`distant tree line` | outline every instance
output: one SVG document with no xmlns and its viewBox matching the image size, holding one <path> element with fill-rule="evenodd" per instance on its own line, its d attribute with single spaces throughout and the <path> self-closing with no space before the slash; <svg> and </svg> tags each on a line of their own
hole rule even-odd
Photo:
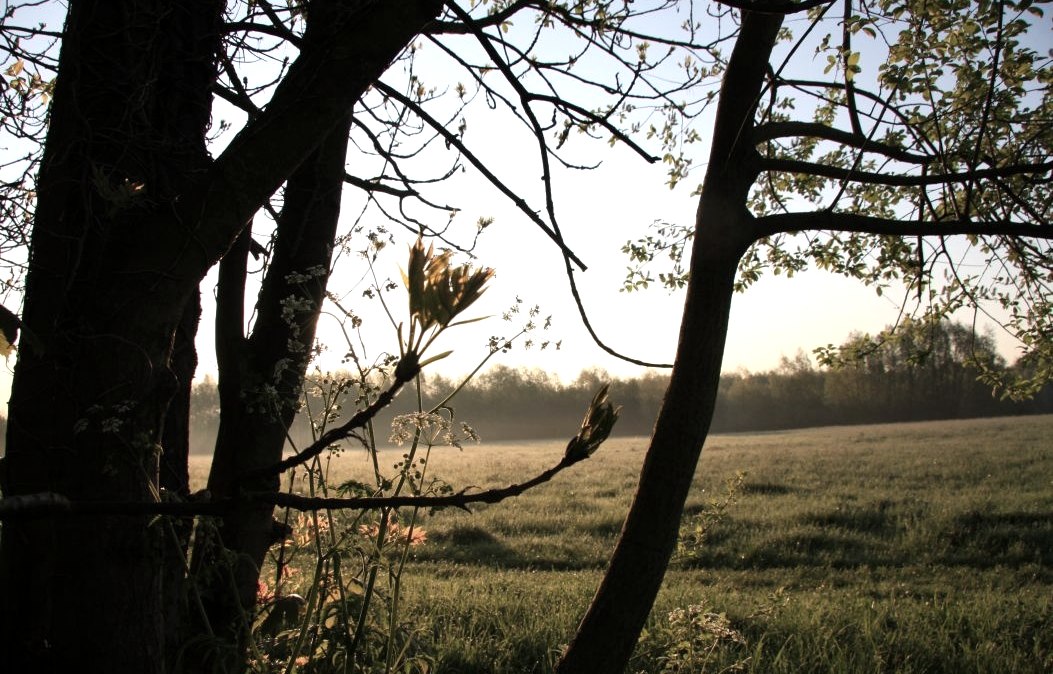
<svg viewBox="0 0 1053 674">
<path fill-rule="evenodd" d="M 819 358 L 828 365 L 817 365 L 805 353 L 783 358 L 778 368 L 764 372 L 733 372 L 722 376 L 713 428 L 714 432 L 763 431 L 829 425 L 875 423 L 1046 413 L 1053 413 L 1053 387 L 1047 385 L 1031 399 L 1016 401 L 993 395 L 990 374 L 1027 366 L 1026 362 L 1007 366 L 989 336 L 978 335 L 966 326 L 949 322 L 905 322 L 892 335 L 853 335 L 837 349 L 824 350 Z M 569 384 L 540 369 L 517 369 L 497 365 L 477 376 L 452 402 L 453 422 L 468 422 L 485 441 L 570 437 L 579 425 L 586 403 L 605 381 L 612 381 L 611 398 L 623 408 L 615 433 L 622 435 L 649 435 L 667 385 L 667 376 L 653 371 L 634 378 L 611 378 L 604 370 L 585 370 Z M 195 444 L 203 449 L 214 435 L 218 421 L 218 395 L 213 381 L 207 378 L 195 386 L 191 397 Z M 434 375 L 425 380 L 423 395 L 425 406 L 437 403 L 461 382 Z M 385 433 L 391 417 L 411 410 L 413 396 L 405 392 L 380 424 L 378 433 Z M 304 443 L 311 433 L 303 414 L 292 432 L 293 439 Z M 311 409 L 322 408 L 313 400 Z"/>
</svg>

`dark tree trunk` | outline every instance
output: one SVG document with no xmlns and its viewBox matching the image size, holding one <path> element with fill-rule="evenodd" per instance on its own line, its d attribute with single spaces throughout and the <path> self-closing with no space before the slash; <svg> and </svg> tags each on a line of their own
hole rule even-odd
<svg viewBox="0 0 1053 674">
<path fill-rule="evenodd" d="M 221 421 L 208 486 L 214 499 L 233 495 L 237 489 L 276 491 L 279 487 L 279 475 L 242 480 L 240 473 L 279 462 L 296 411 L 327 283 L 339 215 L 350 121 L 350 115 L 330 133 L 311 157 L 291 176 L 284 191 L 284 207 L 278 221 L 274 247 L 257 303 L 257 313 L 251 336 L 243 337 L 244 274 L 249 242 L 246 236 L 221 265 L 217 342 L 220 370 Z M 230 653 L 241 653 L 250 628 L 244 619 L 254 615 L 258 577 L 267 551 L 275 541 L 271 506 L 245 506 L 225 516 L 219 533 L 223 547 L 234 553 L 237 560 L 233 575 L 236 586 L 211 587 L 208 608 L 210 623 L 217 636 L 239 646 Z M 316 9 L 310 21 L 321 20 Z"/>
<path fill-rule="evenodd" d="M 160 487 L 172 497 L 182 500 L 189 496 L 190 410 L 191 387 L 198 360 L 195 342 L 201 314 L 201 298 L 199 292 L 194 292 L 186 306 L 183 315 L 175 333 L 169 367 L 176 383 L 175 392 L 170 400 L 165 419 L 162 444 L 164 451 L 161 458 L 159 481 Z"/>
<path fill-rule="evenodd" d="M 163 498 L 170 500 L 186 500 L 189 495 L 190 405 L 192 379 L 197 365 L 197 354 L 195 342 L 201 311 L 200 292 L 195 292 L 186 307 L 174 338 L 170 367 L 176 383 L 175 392 L 169 403 L 164 422 L 159 478 Z M 187 639 L 187 617 L 189 608 L 186 591 L 186 566 L 193 526 L 193 517 L 172 517 L 163 522 L 165 529 L 162 533 L 162 605 L 164 625 L 164 640 L 167 664 L 176 662 Z"/>
<path fill-rule="evenodd" d="M 681 516 L 715 407 L 736 270 L 740 257 L 757 236 L 745 200 L 757 174 L 754 149 L 750 143 L 753 120 L 771 50 L 782 18 L 744 13 L 742 30 L 728 65 L 715 121 L 713 146 L 696 219 L 689 281 L 676 358 L 667 392 L 653 433 L 636 494 L 605 577 L 577 633 L 556 670 L 562 674 L 624 671 L 650 611 L 677 541 Z"/>
<path fill-rule="evenodd" d="M 6 452 L 0 472 L 5 497 L 53 491 L 76 501 L 148 501 L 161 498 L 160 486 L 186 492 L 181 420 L 176 419 L 192 359 L 181 358 L 179 330 L 192 315 L 196 289 L 209 268 L 227 252 L 253 213 L 300 166 L 402 49 L 443 7 L 438 0 L 325 3 L 335 9 L 329 45 L 298 57 L 268 105 L 216 160 L 209 159 L 205 146 L 224 2 L 218 0 L 84 0 L 69 4 L 47 142 L 37 183 L 38 197 L 21 321 L 37 338 L 20 352 L 10 399 Z M 165 597 L 178 599 L 181 589 L 164 568 L 185 545 L 185 533 L 169 536 L 166 522 L 145 517 L 49 517 L 5 521 L 0 546 L 0 669 L 7 671 L 160 672 L 177 646 L 164 641 L 179 630 L 166 622 L 180 613 Z M 166 535 L 177 542 L 166 553 Z"/>
<path fill-rule="evenodd" d="M 158 498 L 165 412 L 180 383 L 170 366 L 174 336 L 196 283 L 136 265 L 138 251 L 126 244 L 127 231 L 162 232 L 183 226 L 174 216 L 174 205 L 189 187 L 188 178 L 208 166 L 204 138 L 209 116 L 221 2 L 126 1 L 70 3 L 49 132 L 38 182 L 38 195 L 22 319 L 40 343 L 21 350 L 13 384 L 3 486 L 5 497 L 51 490 L 77 500 L 153 500 Z M 44 518 L 5 522 L 0 550 L 0 656 L 4 671 L 161 672 L 164 666 L 163 529 L 140 517 Z"/>
</svg>

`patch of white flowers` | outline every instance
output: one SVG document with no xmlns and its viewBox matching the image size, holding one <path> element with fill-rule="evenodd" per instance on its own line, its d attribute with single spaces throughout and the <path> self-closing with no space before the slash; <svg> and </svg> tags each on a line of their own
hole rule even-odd
<svg viewBox="0 0 1053 674">
<path fill-rule="evenodd" d="M 744 636 L 731 626 L 731 622 L 724 613 L 717 613 L 705 610 L 703 605 L 691 605 L 685 608 L 676 608 L 668 614 L 668 621 L 671 627 L 685 628 L 688 633 L 693 633 L 696 639 L 704 640 L 729 641 L 742 644 L 746 643 Z"/>
<path fill-rule="evenodd" d="M 461 421 L 455 428 L 451 420 L 440 414 L 423 412 L 416 412 L 396 416 L 392 421 L 392 431 L 389 441 L 399 446 L 411 441 L 419 435 L 420 442 L 430 445 L 446 445 L 461 448 L 461 443 L 465 441 L 479 442 L 479 436 L 471 426 Z"/>
</svg>

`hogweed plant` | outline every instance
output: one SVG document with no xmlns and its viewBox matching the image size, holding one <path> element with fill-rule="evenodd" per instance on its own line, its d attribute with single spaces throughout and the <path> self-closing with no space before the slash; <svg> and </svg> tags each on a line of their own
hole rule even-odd
<svg viewBox="0 0 1053 674">
<path fill-rule="evenodd" d="M 727 518 L 730 507 L 735 504 L 741 493 L 742 485 L 748 473 L 739 470 L 734 476 L 726 479 L 722 493 L 710 498 L 700 512 L 682 523 L 676 556 L 677 561 L 689 562 L 699 557 L 713 533 Z"/>
<path fill-rule="evenodd" d="M 284 538 L 271 549 L 261 577 L 250 668 L 253 673 L 426 672 L 433 666 L 424 637 L 401 612 L 402 587 L 406 566 L 416 548 L 429 544 L 422 517 L 434 508 L 427 499 L 471 499 L 428 471 L 432 450 L 480 440 L 469 424 L 453 422 L 452 400 L 492 356 L 509 350 L 514 342 L 536 328 L 537 307 L 528 311 L 526 324 L 510 339 L 492 338 L 478 366 L 436 405 L 426 406 L 420 368 L 446 356 L 450 351 L 427 357 L 429 348 L 445 330 L 477 320 L 459 318 L 482 294 L 493 270 L 453 265 L 450 252 L 436 253 L 419 239 L 409 250 L 409 265 L 402 275 L 408 294 L 409 323 L 394 321 L 378 281 L 370 293 L 381 300 L 398 337 L 399 355 L 365 360 L 365 344 L 349 344 L 344 364 L 350 368 L 341 374 L 315 374 L 306 380 L 301 405 L 311 422 L 312 446 L 331 436 L 348 414 L 353 417 L 375 407 L 395 385 L 410 384 L 414 394 L 414 411 L 394 417 L 390 433 L 380 433 L 372 416 L 346 437 L 361 446 L 369 466 L 369 478 L 333 484 L 334 462 L 348 450 L 338 442 L 287 472 L 287 494 L 323 500 L 326 506 L 298 512 L 286 507 L 277 526 Z M 517 494 L 594 453 L 609 434 L 618 414 L 603 387 L 587 410 L 581 429 L 571 441 L 560 465 L 527 482 L 494 492 L 494 501 Z M 370 509 L 328 506 L 331 502 L 383 498 L 385 503 Z M 386 465 L 380 450 L 381 438 L 403 450 L 397 461 Z M 398 506 L 389 503 L 399 496 L 417 500 L 414 505 Z M 520 316 L 518 299 L 505 320 Z"/>
<path fill-rule="evenodd" d="M 696 603 L 670 610 L 663 621 L 656 621 L 653 626 L 643 631 L 629 669 L 636 674 L 724 674 L 730 672 L 751 671 L 751 666 L 758 644 L 751 641 L 746 629 L 752 627 L 755 632 L 758 626 L 770 626 L 789 602 L 784 588 L 780 587 L 768 594 L 763 603 L 747 615 L 735 620 L 724 612 L 713 611 L 706 603 Z"/>
</svg>

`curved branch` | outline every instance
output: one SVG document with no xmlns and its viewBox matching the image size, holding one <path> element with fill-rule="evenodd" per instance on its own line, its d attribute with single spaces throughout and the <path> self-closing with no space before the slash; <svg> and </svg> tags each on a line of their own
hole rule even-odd
<svg viewBox="0 0 1053 674">
<path fill-rule="evenodd" d="M 806 11 L 824 5 L 832 4 L 832 0 L 803 0 L 796 2 L 790 0 L 782 1 L 730 0 L 717 0 L 719 4 L 757 14 L 789 15 Z"/>
<path fill-rule="evenodd" d="M 565 455 L 556 465 L 521 483 L 469 494 L 462 490 L 455 494 L 441 496 L 407 495 L 384 497 L 329 498 L 323 497 L 311 497 L 281 492 L 270 492 L 246 495 L 253 500 L 268 503 L 275 506 L 291 508 L 302 511 L 314 511 L 326 509 L 375 509 L 383 507 L 422 507 L 426 508 L 445 507 L 457 507 L 467 510 L 469 505 L 477 503 L 494 504 L 509 498 L 518 496 L 532 488 L 549 481 L 556 475 L 587 457 L 574 457 Z"/>
<path fill-rule="evenodd" d="M 584 306 L 569 259 L 565 259 L 566 273 L 573 298 L 584 326 L 596 345 L 607 353 L 621 360 L 645 367 L 668 369 L 674 366 L 670 363 L 658 363 L 640 360 L 623 354 L 609 346 L 600 338 L 589 318 Z"/>
<path fill-rule="evenodd" d="M 542 171 L 542 180 L 545 195 L 546 209 L 553 232 L 561 247 L 565 249 L 565 243 L 555 214 L 550 163 L 550 152 L 544 137 L 544 129 L 537 119 L 530 104 L 530 94 L 513 72 L 509 63 L 502 59 L 488 36 L 456 2 L 448 1 L 446 6 L 471 28 L 473 35 L 512 88 L 518 94 L 531 129 L 537 142 Z"/>
<path fill-rule="evenodd" d="M 563 252 L 567 276 L 571 291 L 583 323 L 595 343 L 606 352 L 620 359 L 643 366 L 658 367 L 671 367 L 670 365 L 646 362 L 623 355 L 605 344 L 595 331 L 584 308 L 577 286 L 569 252 L 564 243 L 555 218 L 551 187 L 551 176 L 549 164 L 549 151 L 544 139 L 542 129 L 529 103 L 533 100 L 547 102 L 558 107 L 562 105 L 609 129 L 617 137 L 624 139 L 637 153 L 652 162 L 656 160 L 626 138 L 605 120 L 584 109 L 569 103 L 558 97 L 531 93 L 526 89 L 497 52 L 489 38 L 462 8 L 451 2 L 448 6 L 469 28 L 487 54 L 519 97 L 529 125 L 533 131 L 538 145 L 542 165 L 548 215 L 552 223 L 554 237 Z"/>
<path fill-rule="evenodd" d="M 934 153 L 938 153 L 938 148 L 911 121 L 910 117 L 897 106 L 892 104 L 889 95 L 880 95 L 857 86 L 853 86 L 854 94 L 867 99 L 880 108 L 885 109 L 892 113 L 909 133 L 916 136 L 919 141 L 930 146 Z M 800 79 L 779 79 L 778 86 L 787 86 L 804 91 L 811 89 L 828 89 L 846 91 L 845 83 L 829 81 Z"/>
<path fill-rule="evenodd" d="M 828 211 L 771 214 L 756 218 L 755 223 L 759 238 L 785 233 L 813 230 L 834 230 L 852 233 L 901 236 L 996 235 L 1026 237 L 1053 240 L 1053 227 L 1029 224 L 1010 220 L 984 221 L 978 220 L 909 220 L 868 216 L 860 214 Z"/>
<path fill-rule="evenodd" d="M 624 143 L 646 161 L 651 164 L 656 163 L 661 158 L 650 154 L 608 121 L 606 117 L 602 117 L 582 107 L 558 97 L 542 94 L 527 94 L 529 100 L 551 103 L 555 107 L 564 108 L 577 113 L 588 121 L 598 124 L 608 130 L 615 138 Z"/>
<path fill-rule="evenodd" d="M 372 85 L 379 91 L 409 108 L 434 129 L 451 145 L 457 148 L 472 165 L 495 187 L 509 198 L 517 208 L 546 233 L 569 258 L 582 270 L 588 269 L 586 265 L 567 247 L 560 236 L 531 209 L 524 199 L 506 185 L 481 161 L 466 147 L 459 137 L 452 133 L 421 107 L 405 95 L 379 80 Z"/>
<path fill-rule="evenodd" d="M 420 370 L 417 357 L 412 352 L 405 355 L 396 368 L 394 381 L 386 390 L 382 392 L 372 404 L 354 414 L 347 422 L 331 429 L 322 435 L 301 452 L 295 455 L 271 465 L 244 471 L 240 477 L 244 479 L 279 474 L 289 469 L 303 464 L 319 455 L 331 445 L 350 436 L 358 429 L 364 426 L 392 401 L 404 384 L 412 380 Z"/>
<path fill-rule="evenodd" d="M 969 181 L 1000 178 L 1017 175 L 1040 174 L 1053 170 L 1053 160 L 1037 164 L 1021 164 L 985 169 L 979 169 L 956 173 L 917 175 L 891 175 L 879 173 L 866 172 L 803 161 L 778 158 L 760 158 L 759 163 L 760 170 L 804 174 L 856 183 L 881 185 L 891 187 L 911 187 L 971 182 Z"/>
<path fill-rule="evenodd" d="M 49 492 L 0 499 L 0 520 L 54 515 L 73 516 L 121 515 L 128 516 L 162 515 L 173 516 L 222 516 L 248 501 L 302 511 L 335 510 L 369 510 L 385 508 L 412 507 L 430 508 L 455 507 L 467 510 L 469 505 L 480 503 L 493 504 L 522 494 L 528 490 L 551 480 L 555 475 L 586 458 L 582 456 L 564 456 L 556 465 L 521 483 L 474 493 L 461 492 L 443 496 L 411 495 L 354 497 L 346 498 L 312 497 L 280 492 L 254 492 L 245 494 L 241 497 L 212 501 L 73 501 L 62 495 Z"/>
<path fill-rule="evenodd" d="M 841 130 L 818 123 L 791 121 L 781 121 L 764 123 L 756 126 L 753 135 L 753 142 L 757 144 L 781 138 L 807 136 L 838 143 L 864 151 L 883 155 L 898 161 L 920 165 L 926 165 L 936 160 L 931 157 L 913 153 L 901 148 L 870 140 L 864 135 Z"/>
</svg>

